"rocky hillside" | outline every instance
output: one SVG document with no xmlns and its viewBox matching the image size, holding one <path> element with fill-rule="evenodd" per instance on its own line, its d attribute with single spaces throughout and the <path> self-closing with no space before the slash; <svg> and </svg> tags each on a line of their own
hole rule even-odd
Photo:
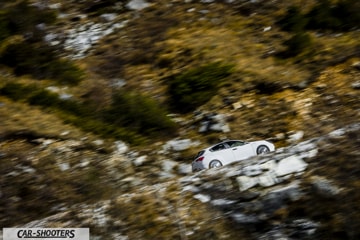
<svg viewBox="0 0 360 240">
<path fill-rule="evenodd" d="M 89 227 L 93 239 L 359 239 L 360 200 L 359 189 L 360 72 L 359 17 L 360 7 L 358 1 L 301 1 L 193 0 L 151 1 L 139 0 L 117 1 L 46 1 L 31 0 L 14 2 L 2 1 L 0 16 L 0 96 L 0 227 Z M 194 155 L 202 148 L 226 138 L 250 140 L 268 139 L 278 147 L 275 153 L 242 161 L 222 168 L 192 173 L 190 164 Z M 16 17 L 21 13 L 26 22 Z"/>
</svg>

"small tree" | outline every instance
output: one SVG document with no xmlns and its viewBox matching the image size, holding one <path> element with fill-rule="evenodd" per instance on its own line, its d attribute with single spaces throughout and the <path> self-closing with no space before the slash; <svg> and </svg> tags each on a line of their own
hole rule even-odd
<svg viewBox="0 0 360 240">
<path fill-rule="evenodd" d="M 155 133 L 159 134 L 163 133 L 168 134 L 174 134 L 176 131 L 176 125 L 167 115 L 167 111 L 155 101 L 149 97 L 133 92 L 118 91 L 114 95 L 112 104 L 105 114 L 105 118 L 107 122 L 114 124 L 120 127 L 126 127 L 142 134 L 150 134 Z"/>
<path fill-rule="evenodd" d="M 284 44 L 287 48 L 283 54 L 284 54 L 284 57 L 294 57 L 305 51 L 307 49 L 311 47 L 312 43 L 312 41 L 310 35 L 304 32 L 299 32 L 301 33 L 297 33 L 291 37 L 291 38 L 284 42 Z"/>
<path fill-rule="evenodd" d="M 290 6 L 292 7 L 289 7 L 286 14 L 277 22 L 281 27 L 283 30 L 291 32 L 302 32 L 307 24 L 308 24 L 308 18 L 305 17 L 301 12 L 299 8 L 295 6 Z"/>
<path fill-rule="evenodd" d="M 212 96 L 216 94 L 218 87 L 222 80 L 231 74 L 232 65 L 227 65 L 215 62 L 192 69 L 180 74 L 173 76 L 168 80 L 169 84 L 169 91 L 173 106 L 177 108 L 178 111 L 183 112 L 187 112 L 193 110 L 197 107 L 205 103 L 210 100 Z"/>
</svg>

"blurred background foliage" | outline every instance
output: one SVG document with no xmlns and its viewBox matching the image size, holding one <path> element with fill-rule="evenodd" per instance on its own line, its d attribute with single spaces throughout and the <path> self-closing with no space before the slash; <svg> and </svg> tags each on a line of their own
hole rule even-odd
<svg viewBox="0 0 360 240">
<path fill-rule="evenodd" d="M 189 112 L 195 109 L 210 100 L 217 92 L 218 88 L 225 78 L 229 76 L 232 72 L 233 65 L 218 62 L 214 62 L 194 68 L 188 70 L 182 73 L 172 76 L 166 80 L 169 86 L 169 92 L 173 107 L 177 109 L 174 110 L 181 112 Z"/>
<path fill-rule="evenodd" d="M 307 30 L 332 31 L 334 32 L 339 31 L 347 31 L 359 28 L 360 24 L 360 2 L 356 0 L 342 0 L 335 3 L 329 0 L 320 0 L 315 6 L 311 8 L 309 12 L 303 12 L 299 6 L 292 6 L 287 9 L 287 12 L 278 22 L 284 31 L 299 32 Z"/>
<path fill-rule="evenodd" d="M 124 139 L 133 144 L 141 144 L 145 142 L 145 137 L 154 137 L 175 135 L 178 127 L 168 116 L 166 109 L 162 107 L 154 100 L 149 97 L 132 92 L 118 91 L 113 94 L 111 105 L 103 109 L 96 112 L 89 104 L 71 99 L 62 99 L 56 94 L 40 88 L 34 84 L 32 85 L 25 85 L 17 83 L 8 83 L 0 89 L 0 94 L 8 97 L 14 100 L 26 102 L 32 105 L 38 106 L 55 111 L 67 122 L 75 125 L 84 130 L 106 137 Z"/>
<path fill-rule="evenodd" d="M 212 62 L 201 65 L 195 63 L 184 71 L 162 79 L 168 90 L 169 102 L 167 106 L 162 106 L 156 101 L 147 96 L 141 95 L 134 91 L 116 91 L 112 94 L 110 102 L 104 101 L 100 105 L 98 99 L 90 104 L 78 99 L 62 100 L 55 94 L 42 89 L 38 86 L 27 86 L 20 84 L 7 84 L 1 89 L 1 93 L 13 99 L 48 108 L 56 109 L 66 121 L 89 131 L 99 134 L 117 138 L 140 139 L 144 136 L 175 134 L 178 127 L 167 115 L 169 110 L 181 113 L 188 113 L 211 100 L 234 71 L 234 66 L 226 62 Z M 61 58 L 59 53 L 61 49 L 49 45 L 44 39 L 46 27 L 56 23 L 57 19 L 56 12 L 47 8 L 41 8 L 31 4 L 27 0 L 15 1 L 0 1 L 0 64 L 10 68 L 16 76 L 29 75 L 37 80 L 46 79 L 60 85 L 77 85 L 86 77 L 86 73 L 73 61 Z M 315 53 L 315 43 L 310 30 L 334 32 L 339 31 L 349 31 L 359 27 L 360 19 L 360 2 L 356 0 L 342 0 L 338 1 L 320 0 L 306 12 L 298 6 L 292 5 L 277 23 L 281 29 L 290 33 L 290 37 L 283 42 L 284 50 L 276 55 L 282 58 L 305 57 Z M 122 74 L 121 70 L 125 64 L 135 65 L 144 64 L 151 64 L 153 60 L 161 51 L 160 44 L 155 44 L 166 38 L 166 30 L 177 25 L 179 21 L 166 19 L 163 13 L 155 11 L 150 18 L 153 23 L 150 28 L 146 25 L 134 22 L 130 34 L 134 38 L 130 45 L 133 50 L 129 56 L 121 55 L 121 50 L 117 56 L 111 52 L 104 55 L 109 66 L 100 64 L 102 70 L 98 74 L 109 77 L 117 77 Z M 111 6 L 116 5 L 117 1 L 87 1 L 93 4 L 83 11 L 90 13 L 97 14 Z M 260 93 L 273 93 L 279 89 L 279 84 L 267 84 L 260 82 L 256 86 Z M 171 68 L 171 59 L 161 67 Z"/>
<path fill-rule="evenodd" d="M 348 31 L 356 29 L 360 27 L 360 1 L 354 0 L 343 0 L 335 2 L 335 3 L 329 0 L 321 0 L 307 12 L 303 12 L 299 6 L 292 6 L 288 8 L 286 13 L 277 23 L 281 28 L 283 30 L 294 34 L 282 44 L 286 47 L 286 50 L 280 53 L 279 56 L 286 58 L 297 56 L 307 50 L 311 50 L 312 44 L 311 36 L 306 32 L 309 30 L 313 30 L 323 32 L 331 32 Z"/>
<path fill-rule="evenodd" d="M 61 59 L 57 53 L 59 49 L 48 45 L 44 40 L 45 29 L 47 25 L 55 24 L 56 20 L 56 13 L 52 10 L 40 8 L 29 4 L 29 2 L 25 0 L 10 4 L 2 3 L 2 10 L 0 10 L 0 64 L 13 68 L 14 73 L 19 76 L 28 74 L 37 79 L 51 79 L 56 81 L 61 84 L 76 84 L 80 82 L 84 75 L 83 71 L 72 62 L 66 59 Z M 20 36 L 15 41 L 13 36 Z"/>
</svg>

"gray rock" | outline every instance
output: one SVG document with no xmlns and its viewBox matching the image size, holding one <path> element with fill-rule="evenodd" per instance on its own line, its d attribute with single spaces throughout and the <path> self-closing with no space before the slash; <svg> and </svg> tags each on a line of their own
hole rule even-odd
<svg viewBox="0 0 360 240">
<path fill-rule="evenodd" d="M 202 119 L 201 123 L 200 124 L 199 132 L 202 133 L 209 131 L 223 132 L 225 133 L 230 132 L 230 128 L 228 124 L 226 122 L 227 116 L 223 114 L 209 113 L 207 114 L 201 114 L 197 116 L 198 119 Z"/>
<path fill-rule="evenodd" d="M 133 164 L 136 166 L 140 166 L 144 164 L 147 160 L 147 156 L 145 155 L 141 156 L 140 156 L 133 160 Z"/>
<path fill-rule="evenodd" d="M 117 79 L 113 79 L 112 81 L 112 83 L 113 81 L 112 86 L 116 88 L 121 88 L 126 85 L 126 81 L 123 79 L 115 78 Z"/>
<path fill-rule="evenodd" d="M 275 185 L 281 181 L 277 178 L 277 176 L 274 171 L 270 171 L 258 176 L 258 184 L 263 187 L 270 187 Z"/>
<path fill-rule="evenodd" d="M 300 199 L 303 195 L 303 192 L 302 192 L 298 182 L 294 182 L 289 185 L 282 187 L 271 192 L 273 193 L 281 195 L 284 199 L 292 201 L 296 201 Z"/>
<path fill-rule="evenodd" d="M 308 164 L 305 162 L 300 158 L 296 156 L 291 156 L 281 160 L 277 165 L 276 169 L 275 170 L 276 175 L 279 177 L 287 175 L 294 173 L 302 172 L 306 169 Z"/>
<path fill-rule="evenodd" d="M 192 173 L 192 169 L 191 165 L 187 164 L 179 164 L 178 169 L 178 173 L 182 175 L 184 175 Z"/>
<path fill-rule="evenodd" d="M 148 7 L 150 6 L 150 3 L 147 2 L 143 0 L 133 0 L 129 1 L 126 5 L 127 8 L 131 10 L 138 10 L 138 11 Z"/>
<path fill-rule="evenodd" d="M 209 195 L 201 194 L 200 193 L 193 196 L 193 197 L 198 200 L 202 202 L 202 203 L 206 203 L 210 201 L 211 199 L 211 197 Z"/>
<path fill-rule="evenodd" d="M 353 67 L 358 70 L 360 70 L 360 61 L 358 62 L 356 62 L 351 65 Z"/>
<path fill-rule="evenodd" d="M 308 219 L 295 219 L 289 226 L 295 229 L 296 229 L 296 235 L 299 236 L 310 236 L 314 234 L 316 230 L 320 225 L 320 224 Z"/>
<path fill-rule="evenodd" d="M 69 163 L 62 163 L 58 164 L 58 165 L 61 171 L 66 171 L 70 169 L 70 167 Z"/>
<path fill-rule="evenodd" d="M 180 139 L 176 140 L 171 140 L 166 143 L 163 147 L 164 150 L 167 151 L 171 150 L 174 151 L 182 151 L 188 149 L 193 146 L 198 146 L 199 144 L 199 142 L 193 142 L 189 139 Z"/>
<path fill-rule="evenodd" d="M 187 191 L 191 192 L 196 193 L 200 192 L 200 189 L 199 188 L 192 185 L 188 185 L 184 187 L 183 186 L 182 192 L 186 192 Z"/>
<path fill-rule="evenodd" d="M 289 136 L 288 142 L 293 143 L 300 141 L 303 137 L 304 136 L 304 132 L 302 131 L 298 131 L 294 133 L 293 133 L 290 135 Z"/>
<path fill-rule="evenodd" d="M 355 81 L 357 82 L 352 83 L 352 85 L 351 85 L 353 89 L 360 89 L 360 81 Z M 359 68 L 360 70 L 360 67 Z"/>
<path fill-rule="evenodd" d="M 222 207 L 231 205 L 235 203 L 236 201 L 224 199 L 215 199 L 211 201 L 211 204 L 218 207 Z"/>
<path fill-rule="evenodd" d="M 252 165 L 244 167 L 242 171 L 244 175 L 251 177 L 253 176 L 257 176 L 263 173 L 262 169 L 260 165 Z"/>
<path fill-rule="evenodd" d="M 116 153 L 121 154 L 123 154 L 127 152 L 129 148 L 126 143 L 125 143 L 121 141 L 116 141 L 115 144 Z"/>
<path fill-rule="evenodd" d="M 237 182 L 239 186 L 239 190 L 241 191 L 245 191 L 257 185 L 258 183 L 258 182 L 257 178 L 253 177 L 244 176 L 240 176 L 236 178 Z"/>
<path fill-rule="evenodd" d="M 170 160 L 163 160 L 162 163 L 162 167 L 163 171 L 168 172 L 172 172 L 174 169 L 178 164 L 177 162 Z"/>
<path fill-rule="evenodd" d="M 234 213 L 230 215 L 233 220 L 238 223 L 243 224 L 252 224 L 250 225 L 258 224 L 262 222 L 257 215 L 247 215 L 240 213 Z"/>
<path fill-rule="evenodd" d="M 338 129 L 333 131 L 329 133 L 329 137 L 332 138 L 336 139 L 341 138 L 345 135 L 346 131 L 346 130 L 342 128 L 343 129 Z"/>
<path fill-rule="evenodd" d="M 106 13 L 108 14 L 103 14 L 99 17 L 102 19 L 106 21 L 111 22 L 115 20 L 117 16 L 117 14 L 113 13 Z"/>
<path fill-rule="evenodd" d="M 311 179 L 312 185 L 316 193 L 317 193 L 325 197 L 331 198 L 336 196 L 337 195 L 341 192 L 341 189 L 340 188 L 336 186 L 327 179 L 319 176 L 313 176 Z"/>
</svg>

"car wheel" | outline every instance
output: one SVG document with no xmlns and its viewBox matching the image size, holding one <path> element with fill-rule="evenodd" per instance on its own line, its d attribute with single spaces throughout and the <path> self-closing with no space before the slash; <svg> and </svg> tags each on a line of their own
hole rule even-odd
<svg viewBox="0 0 360 240">
<path fill-rule="evenodd" d="M 209 167 L 210 168 L 217 168 L 223 166 L 221 162 L 218 160 L 214 160 L 210 162 Z"/>
<path fill-rule="evenodd" d="M 262 145 L 258 147 L 257 150 L 257 154 L 259 155 L 264 154 L 270 151 L 268 147 L 264 145 Z"/>
</svg>

